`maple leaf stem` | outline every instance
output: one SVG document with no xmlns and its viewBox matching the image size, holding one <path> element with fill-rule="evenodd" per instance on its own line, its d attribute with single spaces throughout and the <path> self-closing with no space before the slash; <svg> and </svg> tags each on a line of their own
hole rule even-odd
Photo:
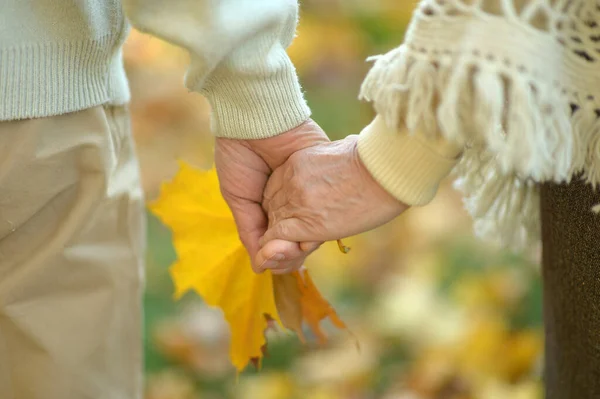
<svg viewBox="0 0 600 399">
<path fill-rule="evenodd" d="M 346 254 L 351 250 L 351 248 L 344 245 L 341 239 L 338 239 L 337 242 L 339 250 L 343 253 Z"/>
</svg>

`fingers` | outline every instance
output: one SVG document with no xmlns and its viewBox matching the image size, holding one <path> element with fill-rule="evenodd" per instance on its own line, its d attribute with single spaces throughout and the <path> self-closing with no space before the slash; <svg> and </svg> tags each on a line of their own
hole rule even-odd
<svg viewBox="0 0 600 399">
<path fill-rule="evenodd" d="M 257 271 L 262 272 L 269 269 L 274 274 L 283 274 L 292 272 L 298 270 L 304 263 L 306 257 L 319 247 L 321 243 L 308 243 L 307 250 L 302 249 L 300 244 L 293 242 L 282 240 L 273 240 L 265 244 L 258 253 L 254 263 L 258 265 Z"/>
<path fill-rule="evenodd" d="M 320 247 L 323 243 L 324 242 L 300 242 L 300 247 L 303 251 L 307 253 L 311 253 L 313 252 Z"/>
<path fill-rule="evenodd" d="M 267 214 L 281 207 L 285 202 L 286 195 L 285 194 L 285 167 L 282 167 L 275 170 L 270 176 L 266 184 L 263 196 L 263 201 L 262 206 Z M 269 222 L 272 224 L 275 221 L 270 218 Z"/>
<path fill-rule="evenodd" d="M 251 259 L 255 259 L 261 247 L 259 241 L 267 227 L 267 218 L 260 204 L 247 200 L 229 200 L 226 198 L 235 220 L 238 230 L 239 237 L 249 254 Z M 258 266 L 253 263 L 252 266 L 256 272 Z"/>
<path fill-rule="evenodd" d="M 288 200 L 287 195 L 283 190 L 278 191 L 269 201 L 265 200 L 263 203 L 263 208 L 264 212 L 268 215 L 268 225 L 271 226 L 277 224 L 287 217 L 290 216 L 292 207 Z"/>
<path fill-rule="evenodd" d="M 270 175 L 266 184 L 263 195 L 263 201 L 271 199 L 274 195 L 276 193 L 281 190 L 284 185 L 285 178 L 284 177 L 286 168 L 284 164 L 284 166 L 278 168 L 274 170 Z"/>
<path fill-rule="evenodd" d="M 259 245 L 264 245 L 270 241 L 279 239 L 280 240 L 292 241 L 297 243 L 306 242 L 314 242 L 315 238 L 320 239 L 320 237 L 311 236 L 308 231 L 307 232 L 305 226 L 299 219 L 293 218 L 286 219 L 283 219 L 276 222 L 269 227 L 263 236 L 259 241 Z"/>
<path fill-rule="evenodd" d="M 308 254 L 301 249 L 299 243 L 281 240 L 274 240 L 269 242 L 259 250 L 254 263 L 258 265 L 256 272 L 262 272 L 269 269 L 275 274 L 280 274 L 292 272 L 300 268 Z"/>
</svg>

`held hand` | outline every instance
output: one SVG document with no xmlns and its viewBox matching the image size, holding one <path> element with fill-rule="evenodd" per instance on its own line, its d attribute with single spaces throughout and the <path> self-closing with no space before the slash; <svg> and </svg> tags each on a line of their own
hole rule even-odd
<svg viewBox="0 0 600 399">
<path fill-rule="evenodd" d="M 273 170 L 283 164 L 294 152 L 322 143 L 330 142 L 319 126 L 311 119 L 299 126 L 282 134 L 271 138 L 254 140 L 237 140 L 217 138 L 215 144 L 215 162 L 222 193 L 231 210 L 237 225 L 240 239 L 250 254 L 255 272 L 269 268 L 273 269 L 274 273 L 282 273 L 299 268 L 309 252 L 302 251 L 296 242 L 274 241 L 266 248 L 272 251 L 268 257 L 257 256 L 260 249 L 259 240 L 268 228 L 268 220 L 262 208 L 263 193 L 269 176 Z"/>
<path fill-rule="evenodd" d="M 274 171 L 267 184 L 264 196 L 263 206 L 269 218 L 269 228 L 260 242 L 264 245 L 261 256 L 266 256 L 264 253 L 271 240 L 283 240 L 299 242 L 319 242 L 339 239 L 372 229 L 388 222 L 408 208 L 389 194 L 373 179 L 360 160 L 357 149 L 357 136 L 350 136 L 341 141 L 324 143 L 296 152 L 279 168 Z"/>
</svg>

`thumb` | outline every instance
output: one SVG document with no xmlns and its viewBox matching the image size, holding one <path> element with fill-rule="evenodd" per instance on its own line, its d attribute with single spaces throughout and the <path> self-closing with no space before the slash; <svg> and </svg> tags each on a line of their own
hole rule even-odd
<svg viewBox="0 0 600 399">
<path fill-rule="evenodd" d="M 295 242 L 314 241 L 307 236 L 300 221 L 294 218 L 290 218 L 281 220 L 270 226 L 264 234 L 259 243 L 263 245 L 270 241 L 278 239 Z"/>
</svg>

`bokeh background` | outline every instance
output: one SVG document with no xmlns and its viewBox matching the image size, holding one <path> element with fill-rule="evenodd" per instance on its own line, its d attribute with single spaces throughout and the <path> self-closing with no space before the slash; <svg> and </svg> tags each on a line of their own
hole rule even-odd
<svg viewBox="0 0 600 399">
<path fill-rule="evenodd" d="M 145 338 L 147 399 L 275 399 L 298 398 L 333 399 L 541 399 L 540 368 L 542 352 L 541 295 L 535 256 L 506 253 L 473 239 L 470 219 L 462 209 L 460 196 L 452 190 L 450 180 L 445 183 L 433 203 L 424 208 L 413 209 L 394 222 L 375 231 L 345 240 L 352 250 L 347 256 L 340 253 L 334 243 L 325 244 L 309 261 L 308 267 L 321 290 L 348 324 L 352 335 L 329 328 L 330 341 L 326 347 L 302 346 L 294 336 L 285 332 L 271 333 L 269 355 L 260 371 L 249 370 L 238 376 L 228 362 L 228 329 L 218 311 L 205 307 L 197 296 L 190 295 L 174 303 L 168 268 L 175 257 L 168 230 L 149 214 Z M 415 2 L 396 0 L 303 0 L 298 36 L 289 52 L 296 65 L 314 117 L 334 140 L 358 132 L 374 117 L 370 106 L 356 100 L 360 84 L 369 68 L 366 57 L 390 50 L 401 43 Z M 175 174 L 178 158 L 207 169 L 211 164 L 213 140 L 209 130 L 209 106 L 200 95 L 188 93 L 181 83 L 188 59 L 185 53 L 160 41 L 133 31 L 126 45 L 125 57 L 133 95 L 131 111 L 148 201 L 156 197 L 161 183 Z"/>
</svg>

